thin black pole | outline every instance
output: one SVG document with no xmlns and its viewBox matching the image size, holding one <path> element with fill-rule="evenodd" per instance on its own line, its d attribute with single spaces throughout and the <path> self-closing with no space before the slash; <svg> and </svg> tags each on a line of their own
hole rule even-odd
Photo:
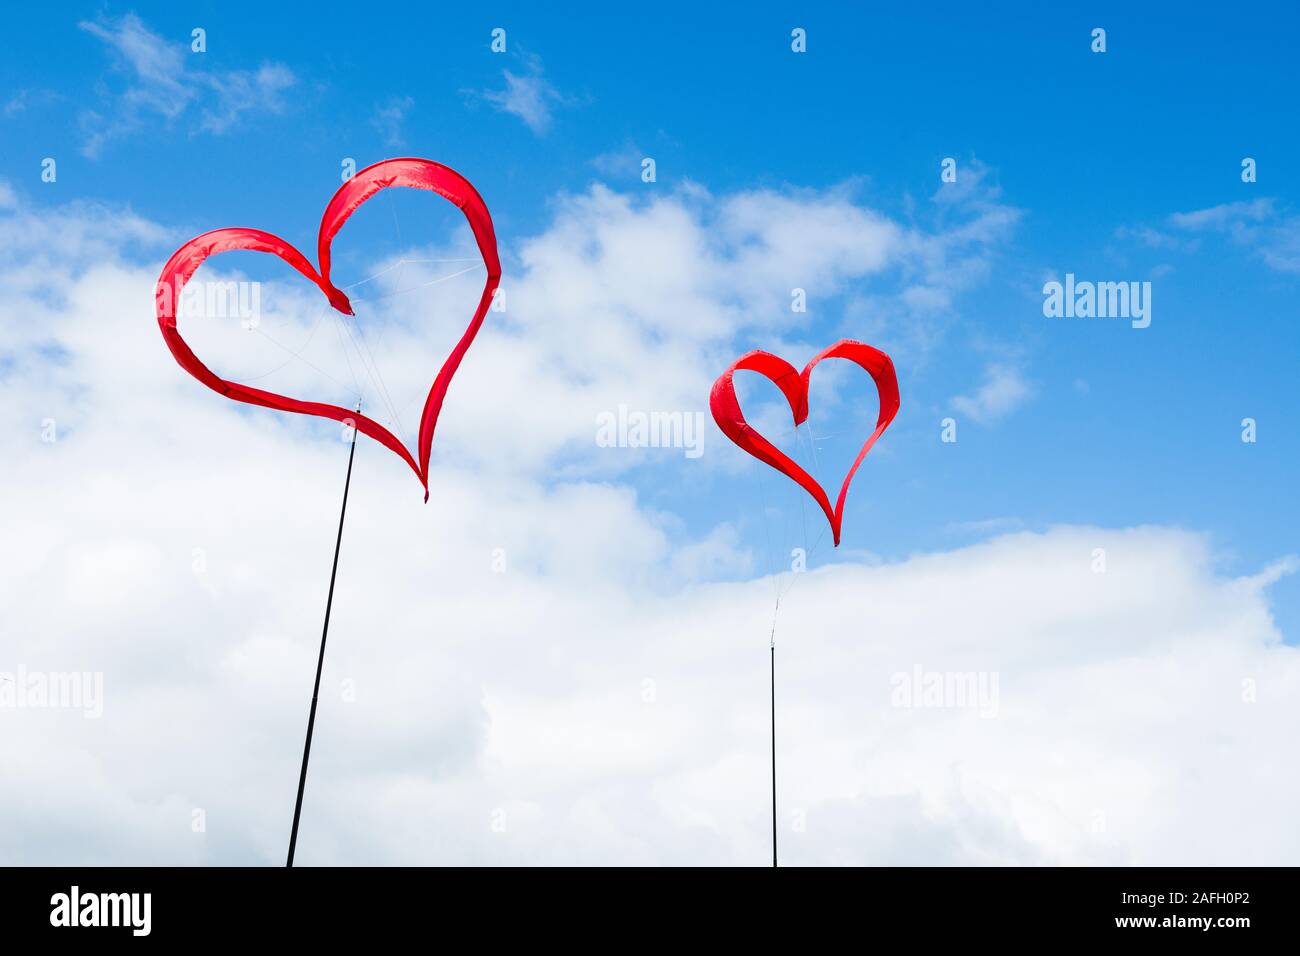
<svg viewBox="0 0 1300 956">
<path fill-rule="evenodd" d="M 778 592 L 775 605 L 770 640 L 771 744 L 772 770 L 772 864 L 774 868 L 778 866 L 777 857 L 777 782 L 776 759 L 775 688 L 775 627 L 779 606 L 780 596 Z"/>
<path fill-rule="evenodd" d="M 776 771 L 776 737 L 775 714 L 775 650 L 773 642 L 770 646 L 771 680 L 771 720 L 772 742 L 772 822 L 773 856 L 772 864 L 774 868 L 778 866 L 777 857 L 777 794 Z"/>
<path fill-rule="evenodd" d="M 336 577 L 353 461 L 356 447 L 356 430 L 354 422 L 352 441 L 349 457 L 345 487 L 339 522 L 321 640 L 309 716 L 287 857 L 286 868 L 293 866 L 296 845 L 318 700 L 321 677 Z"/>
</svg>

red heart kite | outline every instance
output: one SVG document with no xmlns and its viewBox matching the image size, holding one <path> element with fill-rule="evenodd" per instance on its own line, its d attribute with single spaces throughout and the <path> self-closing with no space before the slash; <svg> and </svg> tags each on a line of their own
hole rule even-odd
<svg viewBox="0 0 1300 956">
<path fill-rule="evenodd" d="M 319 273 L 294 246 L 275 235 L 252 228 L 224 228 L 203 234 L 180 246 L 164 267 L 156 291 L 156 314 L 165 341 L 180 365 L 202 383 L 231 399 L 280 410 L 352 422 L 359 431 L 382 443 L 405 460 L 421 481 L 428 500 L 428 467 L 434 430 L 448 386 L 483 321 L 502 276 L 492 221 L 486 205 L 473 186 L 453 169 L 422 158 L 400 158 L 377 163 L 357 173 L 334 194 L 325 211 L 318 233 Z M 355 411 L 333 405 L 301 400 L 257 389 L 219 378 L 188 347 L 177 329 L 175 310 L 183 288 L 201 263 L 214 254 L 237 250 L 263 251 L 278 256 L 319 287 L 334 308 L 347 315 L 354 314 L 347 296 L 330 282 L 330 247 L 333 239 L 353 212 L 379 191 L 394 186 L 431 190 L 459 207 L 468 220 L 488 272 L 481 299 L 467 329 L 445 361 L 433 383 L 423 408 L 418 437 L 418 463 L 403 443 L 382 425 Z"/>
<path fill-rule="evenodd" d="M 732 364 L 714 383 L 710 397 L 710 408 L 716 422 L 725 435 L 742 449 L 797 482 L 817 501 L 829 521 L 836 547 L 839 543 L 846 496 L 853 477 L 866 455 L 897 414 L 900 404 L 896 372 L 888 354 L 862 343 L 846 339 L 836 343 L 815 356 L 800 373 L 783 359 L 762 350 L 751 351 Z M 737 370 L 755 371 L 774 382 L 784 395 L 790 406 L 796 427 L 807 419 L 809 378 L 813 368 L 825 358 L 843 358 L 855 362 L 872 376 L 879 394 L 879 415 L 875 430 L 865 443 L 844 479 L 835 508 L 831 509 L 827 495 L 821 486 L 802 468 L 768 441 L 745 421 L 736 396 L 733 377 Z"/>
</svg>

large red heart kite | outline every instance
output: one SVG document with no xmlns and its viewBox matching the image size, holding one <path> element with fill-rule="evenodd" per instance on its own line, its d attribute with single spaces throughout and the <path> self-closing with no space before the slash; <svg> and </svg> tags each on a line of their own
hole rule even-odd
<svg viewBox="0 0 1300 956">
<path fill-rule="evenodd" d="M 714 383 L 710 397 L 710 408 L 716 422 L 725 435 L 742 449 L 798 483 L 817 501 L 830 523 L 836 547 L 839 543 L 845 502 L 850 483 L 866 455 L 897 414 L 900 404 L 896 372 L 888 354 L 862 343 L 846 339 L 836 343 L 815 356 L 800 373 L 785 360 L 762 350 L 751 351 L 732 364 Z M 825 358 L 841 358 L 853 361 L 869 373 L 875 382 L 879 397 L 879 414 L 875 430 L 866 441 L 844 479 L 835 508 L 831 509 L 826 492 L 807 472 L 768 441 L 745 421 L 735 392 L 733 377 L 737 370 L 755 371 L 774 382 L 784 395 L 791 409 L 796 427 L 807 419 L 809 378 L 813 368 Z"/>
<path fill-rule="evenodd" d="M 164 266 L 156 291 L 156 314 L 165 341 L 180 365 L 202 383 L 231 399 L 276 409 L 354 423 L 358 430 L 385 445 L 407 462 L 420 480 L 428 500 L 428 469 L 434 429 L 448 386 L 483 321 L 502 276 L 492 221 L 486 205 L 473 186 L 453 169 L 422 158 L 402 158 L 379 162 L 357 173 L 334 194 L 323 215 L 318 234 L 319 273 L 295 247 L 275 235 L 252 228 L 223 228 L 200 235 L 181 246 Z M 433 383 L 423 409 L 418 436 L 418 461 L 398 438 L 381 425 L 358 412 L 333 405 L 301 400 L 257 389 L 220 378 L 198 359 L 178 332 L 175 312 L 182 290 L 201 263 L 214 254 L 237 250 L 266 252 L 278 256 L 319 287 L 334 308 L 347 315 L 354 314 L 347 296 L 330 282 L 330 247 L 333 239 L 353 212 L 378 192 L 394 185 L 431 190 L 459 207 L 467 219 L 488 272 L 481 299 L 464 334 L 448 356 Z"/>
</svg>

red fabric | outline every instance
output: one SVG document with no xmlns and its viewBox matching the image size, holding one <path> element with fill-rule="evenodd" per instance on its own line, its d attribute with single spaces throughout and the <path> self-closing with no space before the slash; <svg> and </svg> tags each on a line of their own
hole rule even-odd
<svg viewBox="0 0 1300 956">
<path fill-rule="evenodd" d="M 446 166 L 425 159 L 405 158 L 383 161 L 360 171 L 334 194 L 325 211 L 318 234 L 319 273 L 292 244 L 269 233 L 249 228 L 223 228 L 195 237 L 177 250 L 163 268 L 156 291 L 156 313 L 165 342 L 180 365 L 203 384 L 234 400 L 280 410 L 352 422 L 358 430 L 383 444 L 404 459 L 420 480 L 428 499 L 428 469 L 434 430 L 450 381 L 483 322 L 502 274 L 491 217 L 481 197 L 467 180 Z M 266 252 L 280 257 L 319 288 L 334 308 L 348 315 L 354 314 L 347 296 L 330 282 L 330 245 L 351 214 L 380 190 L 394 186 L 428 189 L 459 206 L 470 225 L 488 273 L 481 299 L 467 328 L 437 374 L 425 403 L 418 433 L 417 458 L 386 428 L 360 413 L 334 405 L 305 401 L 245 386 L 216 376 L 188 347 L 177 328 L 175 308 L 184 287 L 200 265 L 210 256 L 233 250 Z"/>
<path fill-rule="evenodd" d="M 730 366 L 714 383 L 710 397 L 710 408 L 716 422 L 725 435 L 742 449 L 795 481 L 808 492 L 821 507 L 831 526 L 835 547 L 839 544 L 845 501 L 851 481 L 869 451 L 897 414 L 900 404 L 897 378 L 892 361 L 887 354 L 863 343 L 845 339 L 836 343 L 815 356 L 800 373 L 785 360 L 760 349 L 747 353 Z M 875 430 L 864 444 L 844 479 L 835 508 L 831 508 L 826 492 L 807 472 L 768 441 L 745 421 L 735 391 L 733 377 L 737 370 L 754 371 L 774 382 L 784 395 L 791 409 L 795 426 L 802 424 L 808 417 L 808 389 L 811 372 L 818 363 L 827 358 L 842 358 L 855 362 L 872 376 L 879 394 L 879 414 Z"/>
</svg>

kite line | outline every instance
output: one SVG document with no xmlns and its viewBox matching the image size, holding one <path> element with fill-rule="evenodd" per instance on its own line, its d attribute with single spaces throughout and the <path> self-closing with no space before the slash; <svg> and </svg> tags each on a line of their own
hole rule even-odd
<svg viewBox="0 0 1300 956">
<path fill-rule="evenodd" d="M 770 642 L 771 735 L 772 781 L 772 841 L 773 853 L 772 864 L 775 869 L 778 865 L 777 846 L 777 797 L 775 691 L 775 650 L 774 635 L 780 598 L 778 593 L 775 606 Z"/>
<path fill-rule="evenodd" d="M 286 864 L 286 868 L 292 868 L 294 859 L 316 713 L 333 597 L 350 483 L 350 478 L 355 454 L 357 431 L 354 423 L 345 484 L 329 586 L 314 686 L 309 715 Z M 359 402 L 356 412 L 360 412 Z"/>
</svg>

